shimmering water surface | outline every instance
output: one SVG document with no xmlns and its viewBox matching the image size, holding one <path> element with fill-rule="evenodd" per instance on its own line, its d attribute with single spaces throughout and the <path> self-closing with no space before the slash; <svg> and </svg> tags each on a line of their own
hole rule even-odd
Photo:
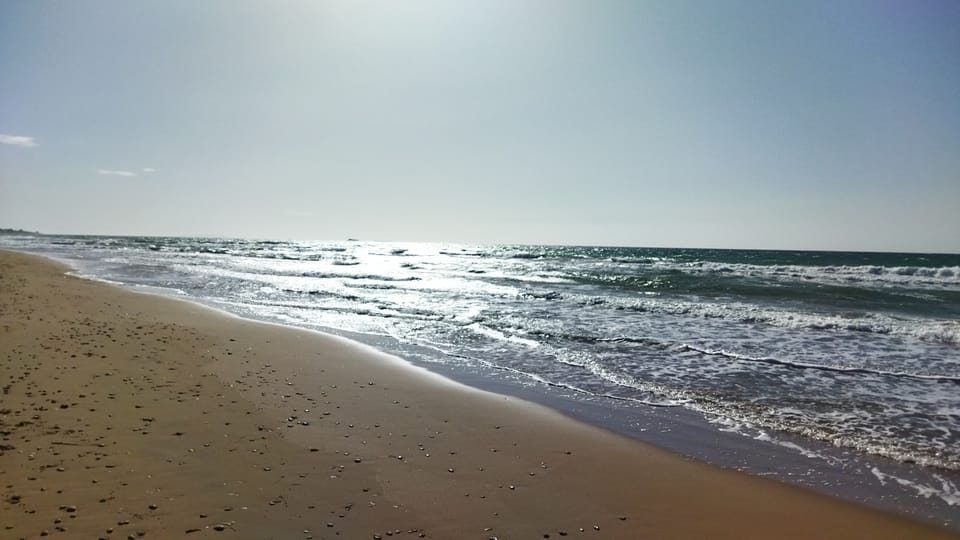
<svg viewBox="0 0 960 540">
<path fill-rule="evenodd" d="M 620 402 L 689 408 L 725 429 L 747 428 L 788 433 L 939 470 L 960 471 L 960 255 L 527 246 L 483 246 L 358 242 L 276 242 L 191 238 L 9 236 L 0 239 L 0 245 L 48 254 L 71 262 L 83 273 L 123 283 L 169 288 L 245 315 L 303 326 L 387 336 L 416 347 L 421 362 L 490 366 L 512 372 L 517 378 L 559 386 L 585 398 L 604 396 Z"/>
</svg>

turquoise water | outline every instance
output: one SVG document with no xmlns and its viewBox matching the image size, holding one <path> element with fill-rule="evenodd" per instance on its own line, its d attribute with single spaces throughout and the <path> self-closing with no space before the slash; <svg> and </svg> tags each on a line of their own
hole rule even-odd
<svg viewBox="0 0 960 540">
<path fill-rule="evenodd" d="M 244 315 L 307 327 L 333 329 L 391 338 L 414 346 L 403 353 L 420 363 L 485 367 L 506 372 L 521 384 L 550 385 L 589 400 L 689 409 L 703 415 L 718 427 L 758 438 L 785 433 L 936 470 L 960 471 L 960 255 L 531 246 L 482 246 L 362 242 L 269 242 L 219 239 L 43 236 L 0 238 L 0 245 L 48 254 L 69 261 L 86 274 L 123 283 L 167 288 Z M 943 491 L 960 505 L 960 494 L 952 484 Z"/>
</svg>

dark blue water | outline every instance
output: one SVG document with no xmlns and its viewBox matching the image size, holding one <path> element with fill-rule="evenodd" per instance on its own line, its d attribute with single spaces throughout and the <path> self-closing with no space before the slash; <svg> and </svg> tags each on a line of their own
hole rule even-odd
<svg viewBox="0 0 960 540">
<path fill-rule="evenodd" d="M 448 366 L 483 366 L 505 371 L 522 383 L 553 385 L 583 399 L 682 408 L 702 414 L 718 428 L 769 441 L 785 434 L 946 472 L 960 471 L 960 255 L 528 246 L 471 246 L 407 243 L 343 242 L 281 242 L 188 238 L 0 236 L 0 245 L 47 254 L 70 262 L 86 274 L 123 283 L 167 288 L 247 316 L 314 328 L 329 328 L 395 339 L 416 362 Z M 948 503 L 960 505 L 960 492 L 950 480 L 936 476 L 944 483 L 921 487 Z"/>
</svg>

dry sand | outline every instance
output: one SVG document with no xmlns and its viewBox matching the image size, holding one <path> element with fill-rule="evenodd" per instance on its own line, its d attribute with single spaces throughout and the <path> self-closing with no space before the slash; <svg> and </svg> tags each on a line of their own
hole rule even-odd
<svg viewBox="0 0 960 540">
<path fill-rule="evenodd" d="M 770 481 L 703 465 L 568 419 L 542 407 L 456 385 L 360 345 L 311 332 L 242 320 L 193 304 L 63 275 L 66 268 L 39 257 L 3 252 L 0 263 L 0 538 L 139 538 L 385 538 L 514 539 L 525 538 L 952 538 L 949 532 Z"/>
</svg>

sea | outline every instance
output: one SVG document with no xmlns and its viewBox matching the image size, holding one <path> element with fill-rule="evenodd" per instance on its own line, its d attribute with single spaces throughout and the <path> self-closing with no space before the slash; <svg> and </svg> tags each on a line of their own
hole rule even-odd
<svg viewBox="0 0 960 540">
<path fill-rule="evenodd" d="M 570 415 L 698 459 L 797 484 L 953 527 L 960 523 L 960 255 L 942 254 L 647 248 L 582 246 L 476 245 L 357 241 L 267 241 L 215 238 L 0 235 L 0 247 L 45 255 L 72 265 L 78 275 L 182 297 L 245 317 L 339 334 L 371 344 L 415 364 L 475 386 L 544 403 Z"/>
</svg>

